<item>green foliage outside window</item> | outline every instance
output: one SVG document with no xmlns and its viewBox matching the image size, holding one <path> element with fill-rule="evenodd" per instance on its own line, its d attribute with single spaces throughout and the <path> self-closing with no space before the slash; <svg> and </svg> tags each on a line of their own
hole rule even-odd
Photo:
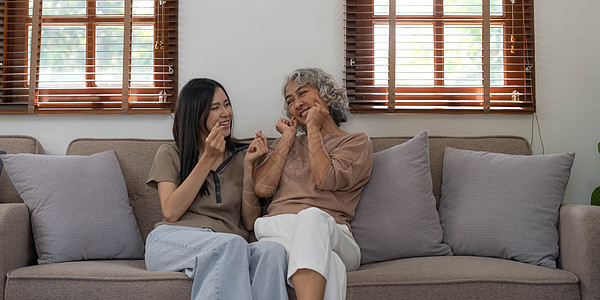
<svg viewBox="0 0 600 300">
<path fill-rule="evenodd" d="M 600 206 L 600 186 L 593 191 L 593 192 L 591 196 L 591 204 L 594 205 Z M 598 143 L 598 151 L 600 154 L 600 143 Z"/>
</svg>

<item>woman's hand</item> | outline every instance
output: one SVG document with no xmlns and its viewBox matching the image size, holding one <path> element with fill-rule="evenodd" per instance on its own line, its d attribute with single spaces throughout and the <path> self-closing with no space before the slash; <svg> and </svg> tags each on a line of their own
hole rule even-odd
<svg viewBox="0 0 600 300">
<path fill-rule="evenodd" d="M 320 103 L 315 102 L 315 106 L 309 109 L 307 117 L 307 127 L 311 127 L 313 126 L 320 130 L 323 124 L 331 119 L 331 116 L 328 109 Z"/>
<path fill-rule="evenodd" d="M 204 151 L 202 155 L 208 158 L 215 159 L 223 156 L 225 149 L 226 144 L 224 135 L 222 133 L 223 127 L 217 122 L 210 132 L 208 136 L 205 141 Z"/>
<path fill-rule="evenodd" d="M 245 164 L 253 165 L 255 161 L 267 153 L 268 151 L 267 136 L 263 135 L 261 130 L 255 133 L 255 138 L 250 144 L 244 159 Z"/>
<path fill-rule="evenodd" d="M 296 137 L 297 127 L 297 121 L 294 117 L 290 120 L 282 118 L 281 118 L 276 122 L 276 127 L 277 131 L 283 135 L 287 133 L 292 134 L 290 135 Z"/>
</svg>

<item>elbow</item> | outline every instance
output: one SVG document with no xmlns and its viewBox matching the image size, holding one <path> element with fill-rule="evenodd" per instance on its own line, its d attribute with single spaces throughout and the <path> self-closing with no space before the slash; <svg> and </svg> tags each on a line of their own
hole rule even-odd
<svg viewBox="0 0 600 300">
<path fill-rule="evenodd" d="M 263 184 L 258 183 L 254 185 L 254 192 L 258 197 L 265 198 L 271 196 L 274 191 L 274 189 Z"/>
<path fill-rule="evenodd" d="M 250 232 L 254 230 L 254 222 L 243 221 L 244 224 L 243 224 L 246 229 L 246 230 Z"/>
<path fill-rule="evenodd" d="M 167 222 L 174 223 L 179 221 L 180 216 L 178 216 L 172 213 L 173 212 L 168 212 L 163 210 L 162 215 L 163 213 L 163 216 Z"/>
<path fill-rule="evenodd" d="M 254 189 L 255 194 L 259 197 L 264 198 L 265 198 L 271 195 L 270 194 L 266 188 L 262 187 L 255 186 Z"/>
<path fill-rule="evenodd" d="M 318 177 L 314 177 L 313 180 L 314 178 L 315 185 L 318 187 L 316 188 L 322 189 L 323 181 L 323 179 Z"/>
</svg>

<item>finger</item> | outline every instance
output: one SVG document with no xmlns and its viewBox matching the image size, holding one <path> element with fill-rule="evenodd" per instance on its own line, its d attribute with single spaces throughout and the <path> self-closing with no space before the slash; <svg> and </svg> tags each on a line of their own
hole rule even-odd
<svg viewBox="0 0 600 300">
<path fill-rule="evenodd" d="M 257 148 L 253 140 L 253 142 L 250 143 L 248 150 L 248 152 L 256 152 Z"/>
<path fill-rule="evenodd" d="M 256 133 L 257 137 L 258 137 L 263 140 L 267 140 L 267 138 L 263 133 L 262 135 L 262 131 L 259 131 Z"/>
<path fill-rule="evenodd" d="M 263 148 L 267 146 L 267 141 L 263 139 L 257 139 L 255 145 L 255 147 L 259 149 Z"/>
<path fill-rule="evenodd" d="M 226 144 L 226 143 L 224 139 L 220 140 L 219 140 L 217 144 L 217 148 L 220 152 L 224 152 Z"/>
<path fill-rule="evenodd" d="M 267 153 L 268 151 L 268 146 L 266 142 L 267 141 L 260 141 L 262 142 L 257 145 L 259 147 L 256 149 L 262 153 Z"/>
<path fill-rule="evenodd" d="M 216 122 L 214 126 L 211 129 L 205 141 L 213 140 L 216 134 L 222 130 L 223 129 L 222 126 L 220 126 L 219 122 Z"/>
<path fill-rule="evenodd" d="M 322 112 L 327 112 L 329 111 L 328 107 L 327 107 L 324 105 L 320 103 L 318 103 L 314 102 L 318 105 L 316 107 L 320 110 L 324 111 Z"/>
<path fill-rule="evenodd" d="M 314 106 L 325 109 L 327 108 L 326 105 L 325 105 L 321 103 L 315 102 L 316 105 Z"/>
</svg>

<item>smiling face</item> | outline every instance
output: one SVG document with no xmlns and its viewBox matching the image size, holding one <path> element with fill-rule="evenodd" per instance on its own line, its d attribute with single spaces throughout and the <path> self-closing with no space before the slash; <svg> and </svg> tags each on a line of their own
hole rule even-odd
<svg viewBox="0 0 600 300">
<path fill-rule="evenodd" d="M 214 127 L 217 122 L 223 127 L 222 135 L 226 137 L 231 134 L 231 123 L 233 116 L 233 112 L 230 101 L 227 97 L 225 93 L 222 89 L 217 87 L 214 94 L 211 107 L 207 117 L 205 126 L 210 130 Z"/>
<path fill-rule="evenodd" d="M 321 98 L 317 89 L 307 84 L 303 86 L 298 86 L 294 80 L 292 80 L 285 86 L 285 100 L 289 111 L 294 118 L 302 125 L 306 125 L 306 120 L 309 109 L 315 106 L 315 103 L 319 103 L 325 106 L 327 106 L 324 100 Z"/>
</svg>

